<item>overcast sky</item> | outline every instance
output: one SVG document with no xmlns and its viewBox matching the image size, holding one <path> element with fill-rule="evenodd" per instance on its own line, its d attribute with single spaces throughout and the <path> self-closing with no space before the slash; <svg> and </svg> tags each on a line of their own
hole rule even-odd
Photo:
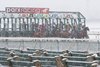
<svg viewBox="0 0 100 67">
<path fill-rule="evenodd" d="M 4 7 L 43 7 L 50 8 L 50 10 L 55 11 L 78 11 L 82 13 L 88 20 L 92 19 L 93 20 L 99 20 L 100 18 L 100 6 L 99 8 L 100 4 L 100 0 L 0 0 L 0 9 L 3 10 L 6 8 Z"/>
</svg>

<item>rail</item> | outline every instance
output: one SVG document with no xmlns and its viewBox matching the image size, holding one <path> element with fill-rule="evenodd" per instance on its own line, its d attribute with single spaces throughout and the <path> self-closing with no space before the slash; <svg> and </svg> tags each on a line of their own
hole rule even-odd
<svg viewBox="0 0 100 67">
<path fill-rule="evenodd" d="M 33 38 L 19 37 L 9 37 L 7 38 L 3 37 L 1 38 L 0 39 L 0 46 L 3 47 L 17 49 L 26 50 L 28 48 L 39 49 L 43 49 L 53 51 L 62 51 L 67 49 L 71 51 L 75 50 L 76 51 L 83 51 L 96 52 L 100 51 L 100 39 L 74 39 L 60 38 Z"/>
</svg>

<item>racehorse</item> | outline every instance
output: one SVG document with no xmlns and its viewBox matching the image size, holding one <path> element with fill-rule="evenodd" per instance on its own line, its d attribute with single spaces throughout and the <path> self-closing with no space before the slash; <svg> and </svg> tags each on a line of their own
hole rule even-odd
<svg viewBox="0 0 100 67">
<path fill-rule="evenodd" d="M 34 37 L 44 37 L 45 35 L 45 25 L 43 23 L 42 25 L 38 25 L 37 29 L 34 33 Z"/>
<path fill-rule="evenodd" d="M 53 26 L 53 29 L 51 33 L 52 33 L 51 36 L 54 37 L 60 37 L 60 30 L 59 27 L 58 29 L 56 25 L 54 28 Z"/>
<path fill-rule="evenodd" d="M 55 36 L 60 37 L 67 38 L 71 37 L 70 36 L 71 25 L 70 24 L 66 24 L 68 25 L 64 25 L 66 26 L 62 29 L 59 28 L 55 30 Z"/>
<path fill-rule="evenodd" d="M 79 38 L 89 38 L 88 33 L 87 35 L 87 31 L 91 30 L 87 27 L 83 26 L 82 28 L 84 28 L 79 32 L 78 36 L 79 34 Z"/>
<path fill-rule="evenodd" d="M 65 25 L 65 30 L 61 31 L 60 32 L 60 37 L 69 38 L 70 37 L 71 25 L 69 24 L 67 25 Z"/>
<path fill-rule="evenodd" d="M 56 28 L 53 28 L 52 35 L 54 37 L 62 37 L 67 38 L 69 36 L 69 32 L 68 32 L 66 27 L 66 30 L 63 30 L 58 27 L 54 27 Z"/>
<path fill-rule="evenodd" d="M 78 38 L 78 30 L 77 25 L 74 25 L 71 31 L 71 33 L 70 37 L 73 38 Z"/>
</svg>

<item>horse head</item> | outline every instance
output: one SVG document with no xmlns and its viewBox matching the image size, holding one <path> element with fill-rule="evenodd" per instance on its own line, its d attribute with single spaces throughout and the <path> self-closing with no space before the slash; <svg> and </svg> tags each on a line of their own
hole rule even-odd
<svg viewBox="0 0 100 67">
<path fill-rule="evenodd" d="M 86 27 L 86 30 L 89 31 L 90 31 L 89 27 Z"/>
<path fill-rule="evenodd" d="M 83 37 L 81 38 L 89 38 L 88 33 L 87 35 L 87 31 L 91 31 L 90 30 L 88 27 L 84 27 L 82 31 L 82 35 Z"/>
</svg>

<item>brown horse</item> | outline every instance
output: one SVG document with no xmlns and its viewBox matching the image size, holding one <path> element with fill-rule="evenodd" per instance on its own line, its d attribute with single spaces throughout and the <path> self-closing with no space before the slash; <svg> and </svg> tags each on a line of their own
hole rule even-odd
<svg viewBox="0 0 100 67">
<path fill-rule="evenodd" d="M 69 38 L 70 37 L 70 33 L 71 27 L 70 25 L 66 25 L 65 28 L 66 29 L 61 29 L 57 27 L 53 28 L 53 31 L 52 32 L 54 37 L 60 37 Z"/>
<path fill-rule="evenodd" d="M 44 24 L 40 25 L 38 25 L 37 30 L 38 31 L 34 32 L 34 37 L 45 37 L 46 33 L 45 35 L 45 29 L 46 29 Z"/>
<path fill-rule="evenodd" d="M 53 31 L 53 37 L 62 37 L 67 38 L 69 35 L 69 33 L 66 29 L 65 31 L 58 29 L 60 28 L 55 28 Z"/>
<path fill-rule="evenodd" d="M 34 35 L 32 36 L 37 37 L 41 37 L 41 32 L 37 31 L 39 32 L 34 32 Z"/>
<path fill-rule="evenodd" d="M 89 38 L 88 33 L 87 35 L 87 31 L 89 31 L 89 28 L 87 27 L 83 27 L 83 31 L 82 29 L 79 33 L 79 38 Z"/>
<path fill-rule="evenodd" d="M 70 36 L 71 25 L 69 24 L 65 26 L 65 30 L 60 32 L 61 37 L 67 38 L 71 37 Z"/>
<path fill-rule="evenodd" d="M 52 32 L 53 37 L 60 37 L 60 29 L 59 29 L 55 27 Z"/>
<path fill-rule="evenodd" d="M 70 36 L 70 33 L 67 31 L 62 31 L 64 32 L 60 32 L 60 37 L 67 38 L 71 37 Z"/>
</svg>

